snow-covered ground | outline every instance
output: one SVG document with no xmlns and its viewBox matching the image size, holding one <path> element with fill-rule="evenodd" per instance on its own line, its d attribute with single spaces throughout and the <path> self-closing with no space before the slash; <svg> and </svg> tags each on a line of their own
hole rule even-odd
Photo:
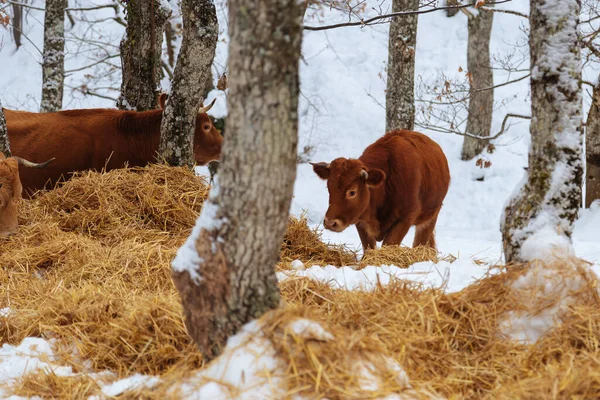
<svg viewBox="0 0 600 400">
<path fill-rule="evenodd" d="M 312 277 L 340 288 L 369 290 L 378 282 L 385 284 L 393 277 L 414 280 L 433 286 L 444 286 L 447 291 L 458 291 L 486 274 L 488 269 L 473 260 L 483 260 L 491 264 L 501 261 L 500 217 L 506 199 L 523 176 L 529 142 L 529 124 L 527 120 L 518 120 L 495 142 L 496 152 L 485 156 L 493 163 L 489 169 L 480 169 L 474 163 L 459 160 L 463 137 L 422 130 L 441 145 L 449 161 L 452 180 L 436 229 L 438 247 L 441 252 L 459 257 L 454 263 L 418 263 L 405 270 L 393 266 L 369 267 L 357 272 L 351 268 L 315 267 L 295 271 L 295 275 Z M 359 157 L 365 147 L 385 133 L 385 83 L 379 75 L 386 73 L 388 25 L 383 24 L 362 28 L 353 27 L 321 32 L 305 32 L 301 65 L 300 148 L 306 145 L 314 146 L 313 161 L 329 161 L 339 156 Z M 16 53 L 8 32 L 0 27 L 0 98 L 4 107 L 37 110 L 41 93 L 41 57 L 43 12 L 30 10 L 24 30 L 27 39 Z M 418 80 L 431 81 L 442 73 L 451 78 L 464 78 L 466 67 L 467 26 L 465 14 L 460 13 L 448 19 L 442 11 L 419 16 L 416 70 Z M 320 224 L 328 205 L 328 195 L 325 184 L 312 171 L 310 164 L 299 165 L 291 213 L 305 213 L 314 227 Z M 0 351 L 0 382 L 22 375 L 24 368 L 46 368 L 53 361 L 48 343 L 31 341 L 16 347 L 5 345 Z M 526 20 L 514 15 L 495 13 L 490 51 L 497 59 L 527 51 Z M 119 48 L 88 45 L 76 55 L 66 56 L 66 70 L 72 70 L 67 80 L 68 86 L 77 86 L 86 79 L 85 74 L 93 74 L 97 86 L 119 88 L 120 78 L 100 67 L 84 71 L 74 71 L 92 63 L 103 50 L 113 55 Z M 576 255 L 594 263 L 596 272 L 600 272 L 600 206 L 581 212 L 573 235 Z M 505 113 L 529 114 L 529 80 L 525 80 L 497 89 L 494 95 L 498 106 L 493 115 L 493 132 L 498 132 Z M 125 28 L 114 22 L 107 21 L 94 25 L 91 33 L 81 21 L 67 32 L 80 37 L 94 33 L 117 47 Z M 114 107 L 114 101 L 104 98 L 83 95 L 71 89 L 66 89 L 63 103 L 66 108 Z M 351 227 L 342 233 L 324 232 L 324 239 L 358 248 L 361 244 L 355 230 Z M 222 31 L 215 63 L 215 72 L 222 72 L 226 63 L 228 36 Z M 105 387 L 105 394 L 116 395 L 130 384 L 152 384 L 151 378 L 135 378 Z M 313 25 L 344 21 L 348 16 L 325 10 L 322 15 L 307 22 Z M 495 69 L 494 80 L 499 83 L 523 76 L 526 72 L 508 73 Z M 497 6 L 528 13 L 528 1 L 517 0 Z M 213 92 L 220 99 L 214 109 L 215 115 L 226 113 L 225 94 Z M 226 30 L 225 10 L 217 0 L 221 30 Z M 109 18 L 115 14 L 109 9 L 94 11 L 94 18 Z M 45 361 L 30 357 L 31 345 L 35 345 Z M 119 93 L 109 89 L 99 89 L 98 93 L 116 98 Z M 584 78 L 596 80 L 597 71 L 584 69 Z M 85 7 L 104 2 L 80 0 L 75 3 Z M 78 42 L 69 39 L 68 48 L 74 53 Z M 411 229 L 403 244 L 411 245 L 413 233 Z M 589 95 L 584 97 L 584 112 L 589 108 Z M 279 279 L 290 279 L 287 273 L 279 273 Z M 384 12 L 391 2 L 385 0 L 382 5 Z M 521 68 L 527 68 L 530 62 L 525 58 Z M 43 5 L 42 1 L 32 0 L 33 5 Z M 378 7 L 380 2 L 369 2 L 370 6 Z M 59 373 L 70 374 L 69 370 L 58 369 Z M 120 61 L 116 58 L 111 60 L 117 67 Z M 164 88 L 168 90 L 168 81 L 163 81 Z"/>
</svg>

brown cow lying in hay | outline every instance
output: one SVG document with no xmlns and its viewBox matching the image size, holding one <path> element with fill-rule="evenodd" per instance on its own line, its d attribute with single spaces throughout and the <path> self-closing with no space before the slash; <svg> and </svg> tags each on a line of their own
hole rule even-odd
<svg viewBox="0 0 600 400">
<path fill-rule="evenodd" d="M 329 206 L 324 221 L 325 228 L 340 233 L 350 225 L 356 225 L 364 250 L 375 248 L 377 241 L 383 241 L 383 245 L 399 245 L 412 225 L 416 225 L 416 231 L 413 247 L 421 245 L 436 248 L 434 230 L 438 215 L 450 184 L 450 175 L 447 160 L 439 145 L 421 133 L 403 130 L 389 132 L 366 149 L 359 159 L 338 158 L 329 163 L 311 163 L 316 174 L 327 182 L 330 197 Z"/>
<path fill-rule="evenodd" d="M 8 159 L 0 152 L 0 237 L 7 236 L 17 231 L 18 227 L 18 203 L 21 198 L 22 192 L 22 187 L 19 175 L 19 166 L 34 168 L 40 168 L 44 167 L 54 159 L 39 164 L 30 162 L 22 158 L 16 157 L 9 157 Z"/>
<path fill-rule="evenodd" d="M 12 152 L 16 155 L 35 161 L 41 161 L 60 155 L 60 158 L 42 173 L 33 173 L 21 168 L 21 182 L 27 196 L 45 187 L 51 187 L 62 178 L 69 178 L 70 172 L 105 169 L 109 171 L 117 168 L 143 166 L 151 162 L 156 162 L 160 138 L 160 132 L 163 110 L 158 109 L 141 112 L 111 109 L 92 109 L 70 110 L 51 113 L 36 113 L 4 109 Z M 207 113 L 214 104 L 214 101 L 207 106 L 200 107 L 196 120 L 193 148 L 196 163 L 203 165 L 213 160 L 219 159 L 223 140 L 221 135 L 213 125 Z M 162 106 L 166 97 L 162 96 Z"/>
</svg>

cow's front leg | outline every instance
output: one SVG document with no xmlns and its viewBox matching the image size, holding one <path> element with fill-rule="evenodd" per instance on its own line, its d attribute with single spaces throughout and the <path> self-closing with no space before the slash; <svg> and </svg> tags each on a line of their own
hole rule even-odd
<svg viewBox="0 0 600 400">
<path fill-rule="evenodd" d="M 383 245 L 400 245 L 407 233 L 410 228 L 414 223 L 414 219 L 409 218 L 405 218 L 397 223 L 391 227 L 383 241 Z"/>
<path fill-rule="evenodd" d="M 363 258 L 365 252 L 369 249 L 376 249 L 376 240 L 374 236 L 370 234 L 367 226 L 363 223 L 357 223 L 356 226 L 362 245 L 363 249 Z"/>
</svg>

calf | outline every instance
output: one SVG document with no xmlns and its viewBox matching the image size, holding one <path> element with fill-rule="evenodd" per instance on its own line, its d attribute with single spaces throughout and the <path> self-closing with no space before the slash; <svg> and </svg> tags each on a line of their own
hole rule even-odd
<svg viewBox="0 0 600 400">
<path fill-rule="evenodd" d="M 43 163 L 37 164 L 18 157 L 11 157 L 7 159 L 1 152 L 0 155 L 0 237 L 5 237 L 17 231 L 18 221 L 18 203 L 21 198 L 22 190 L 19 174 L 19 166 L 34 168 L 40 168 L 44 167 L 54 159 L 51 159 Z"/>
<path fill-rule="evenodd" d="M 398 130 L 389 132 L 366 149 L 359 159 L 338 158 L 329 163 L 312 163 L 314 171 L 320 178 L 326 180 L 329 193 L 329 206 L 324 219 L 325 229 L 340 233 L 350 225 L 356 226 L 364 250 L 375 248 L 377 241 L 383 241 L 383 245 L 399 245 L 412 225 L 416 225 L 416 231 L 413 247 L 423 245 L 436 248 L 434 230 L 439 213 L 450 183 L 450 175 L 447 160 L 440 146 L 428 137 L 420 133 L 406 130 Z"/>
</svg>

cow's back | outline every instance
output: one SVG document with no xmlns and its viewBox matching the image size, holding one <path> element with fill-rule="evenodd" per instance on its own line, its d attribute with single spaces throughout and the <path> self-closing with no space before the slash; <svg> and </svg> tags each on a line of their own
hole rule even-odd
<svg viewBox="0 0 600 400">
<path fill-rule="evenodd" d="M 44 186 L 55 184 L 61 177 L 67 178 L 72 172 L 92 169 L 100 170 L 106 166 L 108 170 L 121 167 L 127 162 L 130 166 L 143 165 L 149 161 L 147 154 L 153 154 L 159 142 L 150 140 L 143 144 L 144 149 L 136 149 L 140 154 L 139 158 L 131 155 L 132 144 L 136 138 L 125 134 L 122 127 L 123 111 L 104 109 L 73 110 L 50 113 L 36 113 L 8 110 L 4 109 L 12 153 L 34 162 L 43 162 L 55 156 L 55 161 L 43 169 L 34 169 L 20 168 L 21 180 L 26 193 L 44 188 Z"/>
<path fill-rule="evenodd" d="M 381 207 L 378 211 L 381 220 L 391 223 L 411 213 L 415 215 L 418 224 L 430 218 L 434 213 L 438 212 L 449 187 L 450 175 L 447 160 L 440 146 L 428 137 L 418 132 L 403 130 L 395 130 L 388 133 L 368 147 L 360 158 L 369 168 L 379 168 L 386 173 L 385 199 L 380 199 Z"/>
</svg>

